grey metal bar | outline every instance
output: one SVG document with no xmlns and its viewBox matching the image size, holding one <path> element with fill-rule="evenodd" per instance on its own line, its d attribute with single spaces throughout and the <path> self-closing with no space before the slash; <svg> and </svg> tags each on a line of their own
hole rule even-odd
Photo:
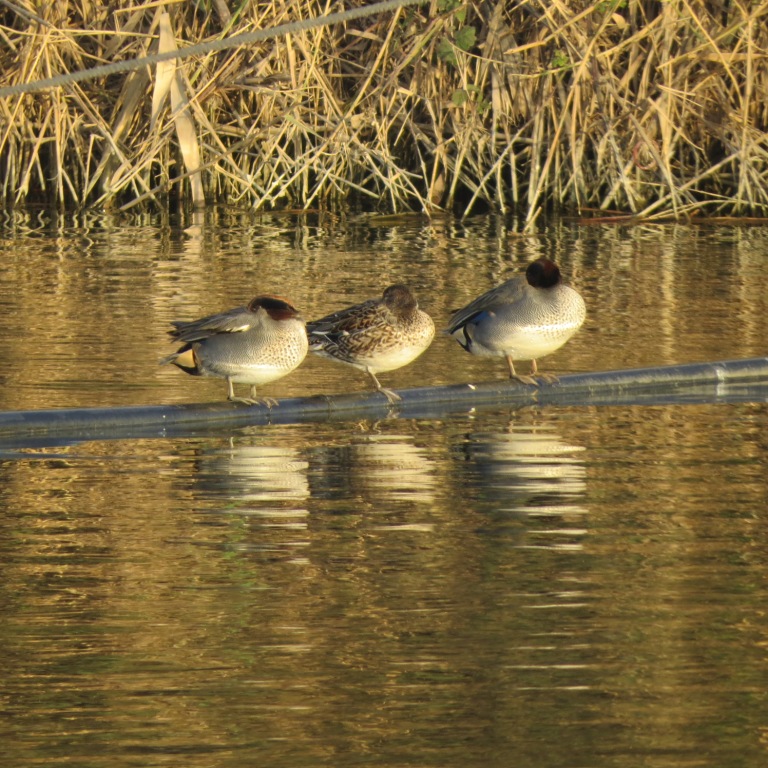
<svg viewBox="0 0 768 768">
<path fill-rule="evenodd" d="M 761 358 L 567 375 L 554 384 L 543 383 L 538 387 L 502 380 L 486 383 L 417 388 L 399 391 L 403 401 L 391 407 L 383 396 L 375 392 L 283 399 L 273 408 L 222 402 L 199 404 L 105 408 L 84 408 L 10 412 L 0 413 L 0 445 L 7 447 L 36 443 L 45 444 L 72 442 L 89 439 L 106 439 L 191 434 L 219 429 L 269 424 L 373 418 L 397 415 L 407 418 L 436 417 L 452 412 L 477 408 L 568 405 L 610 405 L 684 403 L 691 402 L 768 401 L 768 357 Z"/>
</svg>

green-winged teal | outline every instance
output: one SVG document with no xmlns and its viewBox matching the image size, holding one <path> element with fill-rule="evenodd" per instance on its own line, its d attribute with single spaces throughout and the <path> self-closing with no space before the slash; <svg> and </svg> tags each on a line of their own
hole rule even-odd
<svg viewBox="0 0 768 768">
<path fill-rule="evenodd" d="M 434 336 L 435 329 L 431 316 L 419 309 L 416 298 L 407 286 L 397 283 L 386 288 L 381 298 L 369 300 L 339 311 L 307 324 L 311 350 L 319 355 L 351 365 L 368 373 L 378 391 L 385 395 L 391 403 L 401 398 L 395 393 L 382 387 L 375 374 L 397 369 L 410 363 L 428 348 Z"/>
<path fill-rule="evenodd" d="M 177 352 L 161 360 L 161 364 L 171 363 L 191 375 L 213 376 L 227 379 L 229 401 L 249 403 L 260 402 L 256 395 L 256 387 L 287 375 L 302 362 L 309 350 L 305 324 L 295 307 L 286 298 L 270 295 L 262 295 L 255 298 L 247 305 L 189 322 L 175 321 L 169 335 L 176 341 L 184 343 Z M 250 384 L 251 398 L 239 398 L 234 395 L 233 383 Z"/>
<path fill-rule="evenodd" d="M 475 355 L 505 357 L 508 364 L 510 377 L 529 384 L 535 384 L 538 371 L 536 360 L 554 352 L 568 341 L 583 324 L 586 314 L 584 301 L 578 292 L 562 283 L 560 270 L 552 260 L 542 257 L 528 265 L 525 275 L 516 276 L 484 294 L 453 314 L 447 330 L 465 350 Z M 529 377 L 516 374 L 513 361 L 531 361 L 531 373 Z M 557 380 L 554 376 L 544 375 L 544 379 Z"/>
</svg>

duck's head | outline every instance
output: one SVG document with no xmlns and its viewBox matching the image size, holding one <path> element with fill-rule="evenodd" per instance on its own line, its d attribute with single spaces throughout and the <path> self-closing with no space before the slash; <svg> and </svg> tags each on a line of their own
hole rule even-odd
<svg viewBox="0 0 768 768">
<path fill-rule="evenodd" d="M 299 316 L 298 310 L 286 299 L 282 297 L 273 295 L 262 295 L 254 298 L 248 305 L 248 310 L 252 312 L 256 312 L 260 309 L 264 310 L 270 318 L 276 321 L 280 321 L 292 319 Z"/>
<path fill-rule="evenodd" d="M 416 298 L 408 287 L 403 284 L 395 284 L 386 288 L 383 294 L 383 301 L 390 310 L 397 313 L 407 314 L 417 309 L 418 305 Z"/>
<path fill-rule="evenodd" d="M 542 257 L 529 264 L 526 270 L 526 279 L 530 286 L 537 288 L 551 288 L 561 282 L 561 276 L 560 271 L 555 262 L 545 257 Z"/>
</svg>

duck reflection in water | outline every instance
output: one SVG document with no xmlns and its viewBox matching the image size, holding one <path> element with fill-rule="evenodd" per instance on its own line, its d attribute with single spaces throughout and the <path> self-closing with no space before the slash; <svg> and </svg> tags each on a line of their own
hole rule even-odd
<svg viewBox="0 0 768 768">
<path fill-rule="evenodd" d="M 586 468 L 580 455 L 586 449 L 565 441 L 551 425 L 513 422 L 505 432 L 498 429 L 498 414 L 489 413 L 484 415 L 464 444 L 463 454 L 469 464 L 456 469 L 455 474 L 463 479 L 466 497 L 477 499 L 481 506 L 487 508 L 493 528 L 515 533 L 521 546 L 532 546 L 530 537 L 545 538 L 543 546 L 550 548 L 567 548 L 580 547 L 579 538 L 584 532 L 582 528 L 573 525 L 574 520 L 581 520 L 587 511 L 582 501 L 586 492 Z M 534 522 L 543 518 L 547 520 L 547 525 L 540 527 Z"/>
<path fill-rule="evenodd" d="M 253 444 L 251 436 L 205 446 L 196 457 L 193 481 L 196 492 L 206 498 L 219 500 L 205 516 L 207 522 L 217 516 L 239 522 L 229 525 L 228 547 L 241 551 L 260 552 L 269 558 L 304 563 L 309 542 L 308 525 L 310 514 L 307 504 L 311 494 L 309 482 L 309 463 L 301 450 L 288 444 L 290 436 L 286 435 L 283 441 L 277 440 L 268 444 Z"/>
<path fill-rule="evenodd" d="M 323 499 L 334 515 L 345 514 L 358 518 L 366 525 L 377 523 L 385 530 L 399 529 L 424 530 L 431 529 L 431 512 L 441 492 L 438 464 L 428 446 L 414 442 L 414 435 L 384 430 L 354 437 L 337 444 L 324 446 L 315 453 L 316 464 L 310 478 L 313 497 Z"/>
</svg>

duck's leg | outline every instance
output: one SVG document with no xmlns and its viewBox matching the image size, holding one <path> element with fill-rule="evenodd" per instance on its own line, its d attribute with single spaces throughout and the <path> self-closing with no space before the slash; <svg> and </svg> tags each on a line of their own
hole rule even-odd
<svg viewBox="0 0 768 768">
<path fill-rule="evenodd" d="M 231 377 L 225 377 L 228 385 L 228 394 L 227 399 L 232 402 L 241 403 L 248 405 L 261 404 L 271 409 L 272 405 L 277 405 L 277 401 L 271 398 L 258 398 L 257 395 L 256 385 L 251 385 L 250 390 L 251 397 L 248 398 L 235 396 L 233 384 Z"/>
<path fill-rule="evenodd" d="M 541 374 L 538 373 L 537 362 L 534 358 L 531 362 L 531 377 L 535 379 L 537 376 L 539 380 L 542 380 L 547 383 L 556 383 L 560 380 L 556 375 L 547 373 Z"/>
<path fill-rule="evenodd" d="M 230 377 L 226 377 L 228 387 L 228 391 L 227 400 L 231 402 L 247 404 L 253 404 L 252 400 L 248 398 L 236 397 L 234 391 L 233 382 Z"/>
<path fill-rule="evenodd" d="M 525 375 L 517 374 L 515 370 L 512 357 L 510 355 L 506 355 L 506 360 L 509 368 L 510 378 L 511 379 L 527 385 L 531 385 L 536 386 L 538 383 L 533 375 Z M 533 372 L 535 372 L 535 362 L 534 360 Z"/>
<path fill-rule="evenodd" d="M 257 387 L 253 383 L 250 387 L 251 403 L 256 404 L 262 404 L 266 406 L 271 409 L 273 406 L 277 406 L 278 402 L 276 399 L 267 397 L 259 398 L 257 395 Z"/>
<path fill-rule="evenodd" d="M 401 397 L 393 391 L 383 387 L 381 385 L 373 371 L 369 370 L 367 371 L 374 383 L 376 390 L 381 393 L 386 397 L 390 404 L 394 404 L 402 399 Z"/>
</svg>

